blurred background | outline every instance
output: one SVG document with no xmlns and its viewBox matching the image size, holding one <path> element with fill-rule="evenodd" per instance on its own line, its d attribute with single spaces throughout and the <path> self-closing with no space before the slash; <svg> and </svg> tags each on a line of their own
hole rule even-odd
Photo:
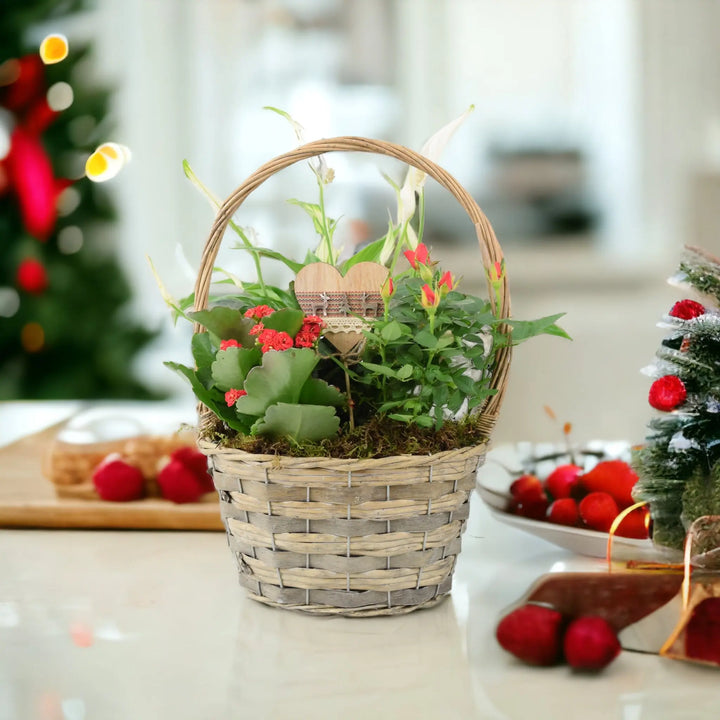
<svg viewBox="0 0 720 720">
<path fill-rule="evenodd" d="M 440 161 L 473 195 L 489 217 L 505 250 L 515 316 L 523 319 L 564 311 L 563 325 L 574 339 L 540 338 L 516 349 L 507 397 L 494 441 L 560 439 L 562 422 L 573 422 L 575 439 L 618 438 L 641 442 L 650 411 L 646 398 L 650 381 L 639 372 L 650 362 L 663 333 L 655 324 L 680 295 L 665 283 L 678 264 L 683 243 L 720 253 L 720 12 L 720 0 L 356 0 L 100 0 L 70 14 L 63 11 L 79 3 L 7 0 L 0 8 L 1 60 L 35 50 L 46 32 L 64 31 L 70 42 L 70 61 L 77 47 L 88 48 L 63 79 L 75 89 L 73 151 L 50 157 L 55 166 L 109 139 L 130 147 L 133 161 L 101 189 L 114 209 L 114 221 L 81 226 L 71 210 L 59 216 L 46 248 L 65 230 L 66 241 L 41 292 L 16 291 L 12 280 L 21 255 L 16 247 L 37 248 L 20 228 L 13 244 L 0 238 L 4 275 L 0 275 L 0 370 L 0 398 L 80 396 L 87 388 L 63 381 L 50 354 L 49 327 L 42 342 L 12 344 L 28 324 L 27 307 L 53 306 L 45 324 L 55 326 L 61 314 L 79 332 L 96 292 L 122 277 L 128 282 L 110 339 L 133 334 L 116 374 L 128 372 L 139 382 L 98 381 L 99 395 L 192 397 L 162 365 L 162 360 L 188 361 L 190 328 L 172 324 L 147 260 L 149 255 L 169 292 L 178 298 L 190 292 L 214 211 L 182 173 L 183 158 L 218 197 L 224 198 L 261 163 L 297 144 L 289 123 L 262 107 L 269 105 L 288 111 L 305 129 L 306 139 L 355 134 L 391 140 L 418 149 L 433 132 L 474 104 L 475 109 L 450 142 Z M 404 170 L 380 158 L 331 155 L 327 161 L 337 174 L 327 197 L 330 214 L 343 215 L 348 242 L 381 236 L 396 199 L 381 170 L 400 182 Z M 261 244 L 301 256 L 315 241 L 303 212 L 285 202 L 290 197 L 316 202 L 316 189 L 308 167 L 296 167 L 273 178 L 241 207 L 238 223 L 256 228 Z M 482 291 L 483 273 L 472 225 L 450 195 L 428 183 L 426 242 L 469 291 Z M 82 275 L 89 286 L 72 314 L 53 293 L 65 268 L 98 251 L 118 264 L 100 275 L 89 268 Z M 250 272 L 249 258 L 227 247 L 218 263 L 241 277 Z M 112 347 L 97 359 L 78 350 L 72 364 L 84 373 L 113 357 Z M 107 108 L 79 105 L 83 86 L 103 87 Z M 59 358 L 72 356 L 63 343 L 73 329 L 55 337 Z M 82 242 L 68 245 L 67 227 L 83 227 Z M 12 212 L 12 188 L 0 201 L 0 215 Z M 37 378 L 56 374 L 58 381 L 43 388 Z M 23 7 L 23 22 L 9 23 Z M 553 408 L 557 425 L 542 409 Z"/>
</svg>

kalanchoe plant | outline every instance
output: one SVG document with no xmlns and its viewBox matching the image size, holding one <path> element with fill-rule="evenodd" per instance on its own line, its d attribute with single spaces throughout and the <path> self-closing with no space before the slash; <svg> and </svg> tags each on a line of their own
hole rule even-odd
<svg viewBox="0 0 720 720">
<path fill-rule="evenodd" d="M 325 215 L 324 192 L 334 173 L 323 162 L 310 164 L 320 189 L 320 204 L 292 201 L 308 213 L 321 242 L 302 262 L 256 245 L 253 231 L 230 224 L 240 237 L 240 248 L 251 254 L 258 275 L 255 281 L 248 284 L 221 270 L 207 310 L 192 311 L 193 296 L 179 302 L 162 292 L 175 314 L 201 326 L 191 341 L 195 368 L 165 363 L 189 381 L 198 400 L 216 415 L 223 433 L 233 430 L 239 438 L 282 438 L 305 450 L 314 443 L 352 432 L 358 427 L 385 422 L 409 432 L 442 430 L 448 424 L 470 423 L 492 391 L 492 374 L 496 352 L 510 341 L 513 345 L 540 333 L 568 336 L 556 324 L 559 314 L 531 322 L 503 319 L 500 312 L 505 271 L 504 261 L 495 263 L 487 270 L 492 297 L 488 300 L 461 292 L 458 279 L 433 261 L 423 239 L 423 174 L 412 168 L 402 186 L 395 186 L 399 210 L 386 235 L 340 263 L 341 249 L 332 245 L 336 221 Z M 309 312 L 301 310 L 291 282 L 288 290 L 268 285 L 262 277 L 261 259 L 278 261 L 297 274 L 311 264 L 326 263 L 338 281 L 359 263 L 371 263 L 374 276 L 386 277 L 379 293 L 382 302 L 365 318 L 347 306 L 344 314 L 358 323 L 357 343 L 351 351 L 339 350 L 326 308 Z M 438 152 L 466 114 L 439 132 L 426 145 L 428 153 Z M 186 174 L 217 208 L 218 203 L 185 163 Z M 298 138 L 302 139 L 302 129 L 292 120 Z"/>
</svg>

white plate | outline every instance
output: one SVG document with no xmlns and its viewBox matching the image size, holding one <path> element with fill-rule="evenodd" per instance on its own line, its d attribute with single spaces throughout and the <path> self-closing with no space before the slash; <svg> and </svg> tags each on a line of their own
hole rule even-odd
<svg viewBox="0 0 720 720">
<path fill-rule="evenodd" d="M 598 558 L 607 558 L 609 534 L 588 529 L 565 526 L 519 516 L 505 511 L 510 496 L 509 486 L 519 473 L 536 471 L 541 477 L 546 477 L 554 466 L 571 462 L 569 454 L 564 454 L 565 446 L 550 444 L 520 443 L 500 446 L 489 453 L 485 465 L 478 471 L 477 492 L 488 507 L 493 517 L 499 521 L 578 554 Z M 655 546 L 650 539 L 637 539 L 614 536 L 612 543 L 612 559 L 626 561 L 630 559 L 650 561 L 669 561 L 681 559 L 677 552 Z M 587 471 L 601 459 L 629 459 L 630 444 L 625 442 L 595 441 L 576 451 L 575 461 Z M 563 453 L 557 458 L 536 463 L 536 458 L 556 453 Z"/>
</svg>

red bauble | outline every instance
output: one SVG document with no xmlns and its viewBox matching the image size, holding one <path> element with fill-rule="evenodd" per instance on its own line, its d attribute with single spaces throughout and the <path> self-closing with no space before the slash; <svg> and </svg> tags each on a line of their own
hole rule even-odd
<svg viewBox="0 0 720 720">
<path fill-rule="evenodd" d="M 566 660 L 573 669 L 588 671 L 602 669 L 615 659 L 620 652 L 621 646 L 613 628 L 604 618 L 596 616 L 585 616 L 574 619 L 568 627 L 563 640 L 563 648 Z"/>
<path fill-rule="evenodd" d="M 39 240 L 45 241 L 54 229 L 57 217 L 56 205 L 57 191 L 51 163 L 48 155 L 38 137 L 21 127 L 16 127 L 11 136 L 11 145 L 6 164 L 12 185 L 18 197 L 23 224 L 28 232 Z"/>
<path fill-rule="evenodd" d="M 685 320 L 688 320 L 703 315 L 706 311 L 703 305 L 695 301 L 689 299 L 685 299 L 675 303 L 669 313 L 670 316 Z"/>
<path fill-rule="evenodd" d="M 679 377 L 672 375 L 667 375 L 656 380 L 651 386 L 648 399 L 651 406 L 662 411 L 668 412 L 674 409 L 683 403 L 688 395 L 684 384 Z"/>
<path fill-rule="evenodd" d="M 16 281 L 19 288 L 28 293 L 38 295 L 42 294 L 47 288 L 49 284 L 47 273 L 44 266 L 40 261 L 33 259 L 25 259 L 19 265 L 16 276 Z"/>
</svg>

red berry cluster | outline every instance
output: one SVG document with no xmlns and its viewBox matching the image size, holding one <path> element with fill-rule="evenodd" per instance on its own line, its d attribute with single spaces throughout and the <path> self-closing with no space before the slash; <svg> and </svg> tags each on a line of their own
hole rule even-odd
<svg viewBox="0 0 720 720">
<path fill-rule="evenodd" d="M 176 503 L 197 502 L 201 496 L 214 490 L 212 478 L 208 472 L 206 456 L 191 446 L 183 446 L 173 451 L 165 461 L 154 479 L 159 489 L 161 497 Z M 138 500 L 150 494 L 148 480 L 140 469 L 126 461 L 120 454 L 107 456 L 95 469 L 92 478 L 96 491 L 102 500 L 117 502 Z"/>
<path fill-rule="evenodd" d="M 617 657 L 621 649 L 615 630 L 603 617 L 591 615 L 569 618 L 552 608 L 540 605 L 526 604 L 516 609 L 501 619 L 496 629 L 496 638 L 501 647 L 525 663 L 541 666 L 556 665 L 564 660 L 574 669 L 582 671 L 596 671 L 604 668 Z"/>
<path fill-rule="evenodd" d="M 608 532 L 618 514 L 633 503 L 632 490 L 638 478 L 630 466 L 622 460 L 607 460 L 599 463 L 591 470 L 587 472 L 577 465 L 569 464 L 558 466 L 542 481 L 537 475 L 527 474 L 521 476 L 510 485 L 511 499 L 507 510 L 512 513 L 533 519 L 569 526 Z M 629 513 L 622 521 L 616 531 L 617 535 L 633 538 L 648 538 L 647 509 L 639 508 Z"/>
</svg>

